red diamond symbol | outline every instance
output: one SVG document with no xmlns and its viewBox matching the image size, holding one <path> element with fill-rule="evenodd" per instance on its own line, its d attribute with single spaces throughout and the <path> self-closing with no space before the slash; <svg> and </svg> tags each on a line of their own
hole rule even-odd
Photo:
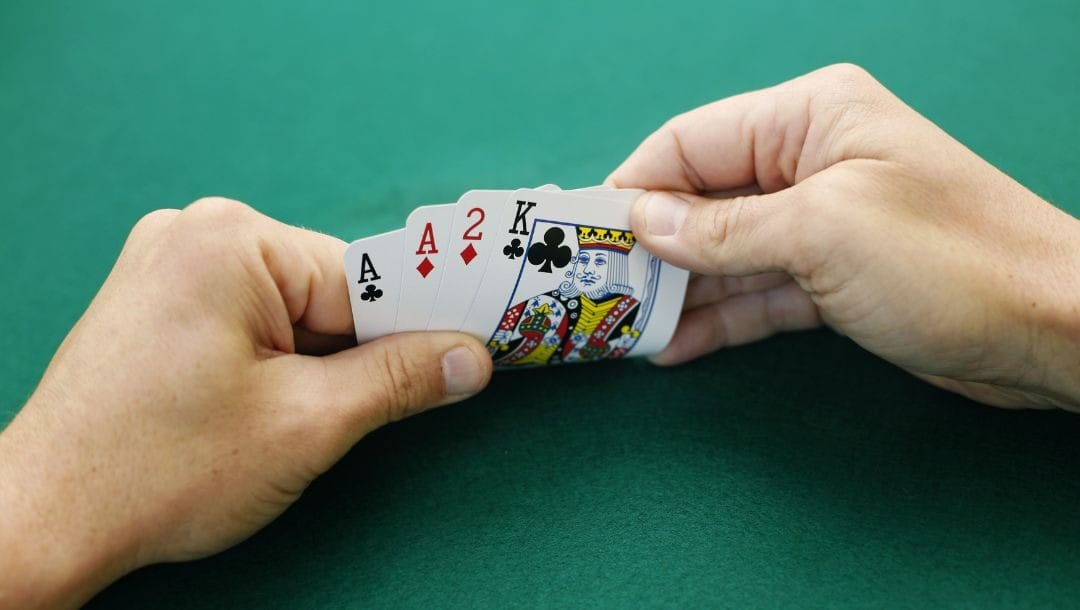
<svg viewBox="0 0 1080 610">
<path fill-rule="evenodd" d="M 434 269 L 434 265 L 433 265 L 428 257 L 425 257 L 416 268 L 422 277 L 426 278 L 430 272 Z"/>
<path fill-rule="evenodd" d="M 459 253 L 466 266 L 478 255 L 476 251 L 472 244 L 470 244 Z"/>
</svg>

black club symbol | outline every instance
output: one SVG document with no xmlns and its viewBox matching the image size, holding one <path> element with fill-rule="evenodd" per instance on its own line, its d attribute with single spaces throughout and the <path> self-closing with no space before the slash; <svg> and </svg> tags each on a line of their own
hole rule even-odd
<svg viewBox="0 0 1080 610">
<path fill-rule="evenodd" d="M 524 250 L 521 246 L 521 239 L 513 238 L 510 243 L 503 248 L 503 253 L 511 260 L 521 256 L 524 254 Z"/>
<path fill-rule="evenodd" d="M 551 228 L 544 233 L 544 243 L 535 243 L 529 248 L 528 257 L 529 262 L 534 265 L 541 265 L 539 272 L 552 273 L 552 264 L 557 268 L 565 267 L 570 261 L 572 256 L 571 248 L 562 244 L 565 239 L 565 232 L 559 228 Z"/>
<path fill-rule="evenodd" d="M 362 301 L 374 302 L 383 296 L 384 292 L 373 284 L 369 284 L 364 290 L 360 297 Z"/>
</svg>

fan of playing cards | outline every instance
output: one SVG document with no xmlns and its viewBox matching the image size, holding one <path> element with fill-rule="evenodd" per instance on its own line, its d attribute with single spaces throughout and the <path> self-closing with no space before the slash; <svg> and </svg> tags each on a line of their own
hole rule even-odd
<svg viewBox="0 0 1080 610">
<path fill-rule="evenodd" d="M 533 189 L 468 191 L 454 204 L 423 206 L 410 213 L 405 228 L 355 241 L 345 251 L 345 265 L 357 339 L 361 343 L 394 332 L 426 330 L 454 330 L 472 334 L 485 342 L 497 367 L 537 366 L 656 354 L 671 340 L 682 305 L 689 273 L 664 262 L 638 246 L 629 225 L 629 207 L 642 192 L 601 186 L 565 192 L 551 185 Z"/>
</svg>

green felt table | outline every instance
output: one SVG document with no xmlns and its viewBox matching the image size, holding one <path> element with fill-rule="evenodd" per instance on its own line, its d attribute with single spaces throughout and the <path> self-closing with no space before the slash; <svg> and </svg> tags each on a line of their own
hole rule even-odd
<svg viewBox="0 0 1080 610">
<path fill-rule="evenodd" d="M 1076 0 L 1012 2 L 544 2 L 157 2 L 6 0 L 0 6 L 0 281 L 4 289 L 0 315 L 0 423 L 9 421 L 35 385 L 50 355 L 104 278 L 130 226 L 145 212 L 215 193 L 243 200 L 276 218 L 351 239 L 400 226 L 413 206 L 451 201 L 468 188 L 558 183 L 568 188 L 596 183 L 668 116 L 723 96 L 771 84 L 835 61 L 854 61 L 870 69 L 891 89 L 987 159 L 1072 214 L 1080 213 L 1080 4 Z M 385 428 L 367 437 L 278 521 L 235 549 L 196 563 L 147 567 L 112 585 L 90 604 L 96 608 L 244 608 L 521 605 L 916 606 L 1040 606 L 1076 604 L 1080 584 L 1080 415 L 994 410 L 931 388 L 824 329 L 778 337 L 668 370 L 633 361 L 500 374 L 483 396 Z"/>
</svg>

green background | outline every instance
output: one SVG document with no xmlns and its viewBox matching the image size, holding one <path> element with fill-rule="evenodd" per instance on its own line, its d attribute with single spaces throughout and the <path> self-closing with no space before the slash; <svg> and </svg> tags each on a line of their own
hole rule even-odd
<svg viewBox="0 0 1080 610">
<path fill-rule="evenodd" d="M 350 239 L 397 227 L 415 205 L 452 201 L 468 188 L 558 183 L 568 188 L 596 183 L 668 116 L 725 95 L 772 84 L 829 63 L 853 60 L 985 158 L 1074 215 L 1079 213 L 1080 4 L 1075 0 L 1023 2 L 700 2 L 392 3 L 4 1 L 0 6 L 0 281 L 5 289 L 0 319 L 0 422 L 8 422 L 31 391 L 52 352 L 102 282 L 130 226 L 145 212 L 215 193 L 247 201 L 269 215 Z M 363 441 L 278 521 L 244 544 L 208 560 L 143 569 L 105 590 L 91 607 L 259 607 L 640 604 L 863 606 L 1002 606 L 1075 604 L 1080 585 L 1080 418 L 1068 414 L 993 410 L 930 388 L 826 330 L 779 337 L 668 370 L 627 362 L 502 374 L 482 397 L 380 430 Z"/>
</svg>

